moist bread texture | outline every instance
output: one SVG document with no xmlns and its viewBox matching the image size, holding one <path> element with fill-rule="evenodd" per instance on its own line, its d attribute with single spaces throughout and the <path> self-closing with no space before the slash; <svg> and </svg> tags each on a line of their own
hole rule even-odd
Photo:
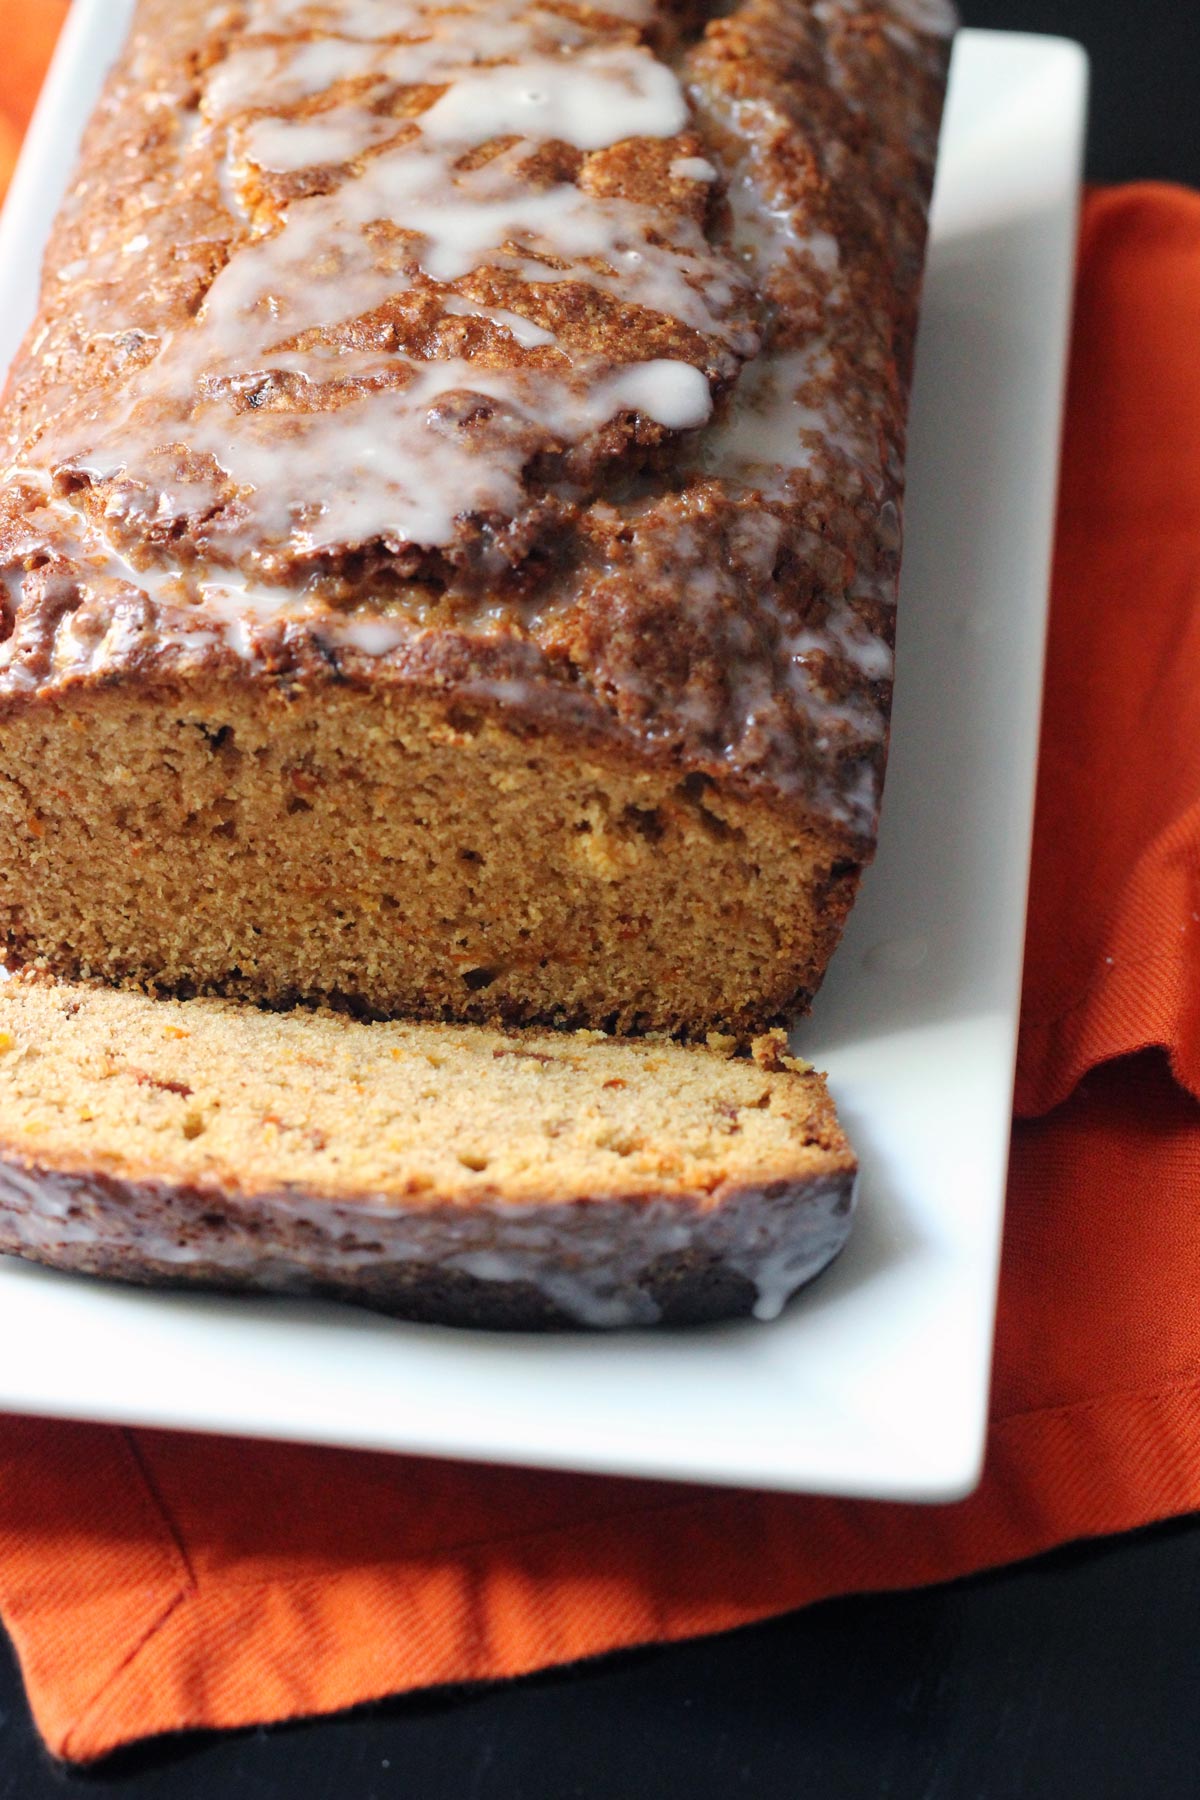
<svg viewBox="0 0 1200 1800">
<path fill-rule="evenodd" d="M 335 1295 L 408 1318 L 494 1327 L 687 1323 L 752 1312 L 768 1318 L 838 1253 L 850 1229 L 856 1167 L 819 1074 L 785 1056 L 782 1033 L 757 1039 L 752 1057 L 657 1040 L 435 1024 L 368 1023 L 325 1011 L 274 1014 L 232 1001 L 155 999 L 135 992 L 26 977 L 0 984 L 0 1249 L 62 1268 L 136 1281 Z"/>
<path fill-rule="evenodd" d="M 649 0 L 466 0 L 452 9 L 422 0 L 142 0 L 51 239 L 40 312 L 9 381 L 0 427 L 6 469 L 0 507 L 0 942 L 61 974 L 282 1002 L 345 999 L 372 1013 L 747 1034 L 807 1003 L 832 952 L 874 841 L 886 750 L 907 400 L 931 181 L 952 17 L 939 0 L 748 0 L 725 17 Z"/>
</svg>

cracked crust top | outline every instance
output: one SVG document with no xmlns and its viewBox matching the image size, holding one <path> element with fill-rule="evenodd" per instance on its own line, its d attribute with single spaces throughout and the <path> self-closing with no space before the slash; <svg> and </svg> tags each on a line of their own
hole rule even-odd
<svg viewBox="0 0 1200 1800">
<path fill-rule="evenodd" d="M 0 703 L 23 705 L 81 680 L 338 678 L 460 688 L 482 705 L 571 724 L 711 777 L 770 791 L 862 845 L 873 837 L 886 748 L 907 393 L 950 18 L 933 0 L 753 0 L 707 25 L 694 6 L 510 0 L 324 0 L 141 0 L 129 46 L 110 79 L 50 246 L 40 315 L 11 376 L 2 418 L 9 465 L 0 502 Z"/>
</svg>

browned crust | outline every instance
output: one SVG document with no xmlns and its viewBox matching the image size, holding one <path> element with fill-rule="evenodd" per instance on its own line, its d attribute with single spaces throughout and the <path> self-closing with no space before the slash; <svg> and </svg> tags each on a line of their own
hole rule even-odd
<svg viewBox="0 0 1200 1800">
<path fill-rule="evenodd" d="M 0 1251 L 53 1267 L 137 1284 L 339 1298 L 400 1318 L 438 1324 L 524 1330 L 709 1322 L 753 1313 L 766 1318 L 836 1257 L 850 1234 L 857 1166 L 849 1151 L 832 1158 L 823 1172 L 691 1198 L 650 1193 L 614 1198 L 549 1199 L 536 1205 L 348 1203 L 309 1194 L 231 1194 L 226 1189 L 56 1168 L 0 1146 Z"/>
<path fill-rule="evenodd" d="M 946 42 L 919 34 L 904 45 L 876 6 L 847 7 L 829 24 L 798 0 L 747 0 L 731 18 L 715 20 L 684 60 L 698 128 L 665 149 L 716 156 L 729 171 L 753 166 L 764 205 L 794 210 L 800 228 L 837 237 L 847 298 L 837 319 L 825 389 L 879 434 L 883 484 L 867 484 L 831 450 L 778 501 L 686 469 L 686 444 L 626 418 L 569 505 L 531 488 L 527 512 L 502 530 L 468 521 L 446 567 L 376 546 L 346 547 L 314 574 L 337 614 L 378 607 L 383 594 L 403 622 L 402 643 L 385 657 L 367 658 L 317 630 L 263 631 L 261 679 L 394 681 L 443 689 L 498 680 L 528 684 L 528 711 L 571 733 L 607 734 L 627 756 L 666 758 L 824 818 L 832 794 L 879 788 L 886 744 L 822 730 L 788 692 L 780 628 L 817 631 L 853 571 L 849 604 L 869 631 L 889 637 L 888 606 L 876 597 L 894 587 L 900 541 L 891 517 L 901 493 L 906 401 L 933 159 L 946 65 Z M 89 182 L 69 200 L 56 229 L 50 267 L 70 270 L 94 235 L 108 256 L 137 218 L 153 226 L 142 271 L 91 291 L 89 273 L 47 282 L 39 322 L 13 372 L 2 426 L 22 455 L 64 410 L 88 415 L 103 390 L 118 398 L 161 334 L 187 320 L 238 237 L 210 166 L 194 159 L 168 108 L 149 125 L 137 105 L 149 82 L 193 105 L 206 66 L 225 52 L 207 0 L 142 0 L 136 33 L 88 133 Z M 152 667 L 172 669 L 179 618 L 127 580 L 99 579 L 26 494 L 9 494 L 0 508 L 0 577 L 13 580 L 7 602 L 0 591 L 0 636 L 20 640 L 12 686 L 45 697 L 80 679 L 119 679 L 140 690 Z M 763 296 L 764 319 L 782 346 L 804 342 L 828 295 L 829 278 L 801 254 Z M 638 139 L 589 163 L 576 177 L 644 195 L 670 212 L 682 203 L 663 178 L 665 147 Z M 227 557 L 208 524 L 185 519 L 125 549 L 161 570 Z M 712 347 L 665 340 L 671 320 L 613 315 L 588 350 L 711 358 Z M 855 699 L 886 713 L 889 687 L 830 655 L 819 679 L 834 705 Z M 782 536 L 774 567 L 760 568 L 741 541 L 747 518 L 775 516 Z M 697 571 L 714 569 L 728 578 L 721 604 L 702 614 L 679 603 Z M 555 293 L 563 331 L 595 316 L 595 295 Z M 729 224 L 714 194 L 704 228 L 718 251 Z M 205 677 L 228 674 L 219 645 L 202 656 Z M 617 497 L 611 468 L 635 480 L 636 500 Z M 712 372 L 718 394 L 737 374 L 733 366 Z M 666 7 L 650 34 L 661 39 L 674 14 Z M 107 632 L 103 666 L 86 660 Z M 503 704 L 519 727 L 525 702 Z"/>
</svg>

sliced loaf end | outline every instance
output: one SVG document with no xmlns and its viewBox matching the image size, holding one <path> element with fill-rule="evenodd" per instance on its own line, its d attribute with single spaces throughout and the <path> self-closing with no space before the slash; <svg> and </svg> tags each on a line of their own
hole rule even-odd
<svg viewBox="0 0 1200 1800">
<path fill-rule="evenodd" d="M 684 1323 L 748 1313 L 769 1318 L 840 1251 L 850 1228 L 856 1166 L 820 1074 L 786 1057 L 781 1033 L 758 1040 L 753 1058 L 659 1040 L 423 1023 L 368 1023 L 327 1011 L 266 1012 L 230 1001 L 157 999 L 138 992 L 25 977 L 0 984 L 0 1249 L 64 1268 L 130 1280 L 338 1296 L 409 1318 L 494 1327 Z"/>
</svg>

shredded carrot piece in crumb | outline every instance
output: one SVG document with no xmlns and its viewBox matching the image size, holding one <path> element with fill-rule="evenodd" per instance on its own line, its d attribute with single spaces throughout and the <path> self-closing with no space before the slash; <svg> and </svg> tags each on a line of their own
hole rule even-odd
<svg viewBox="0 0 1200 1800">
<path fill-rule="evenodd" d="M 6 1053 L 12 1050 L 16 1047 L 16 1040 L 10 1033 L 0 1031 L 0 1053 Z"/>
<path fill-rule="evenodd" d="M 43 838 L 45 834 L 45 827 L 42 821 L 35 815 L 30 814 L 27 820 L 28 827 L 32 834 L 39 839 Z"/>
<path fill-rule="evenodd" d="M 173 1026 L 169 1026 L 164 1029 L 164 1036 L 169 1039 L 185 1039 L 190 1036 L 190 1033 L 183 1029 Z"/>
</svg>

